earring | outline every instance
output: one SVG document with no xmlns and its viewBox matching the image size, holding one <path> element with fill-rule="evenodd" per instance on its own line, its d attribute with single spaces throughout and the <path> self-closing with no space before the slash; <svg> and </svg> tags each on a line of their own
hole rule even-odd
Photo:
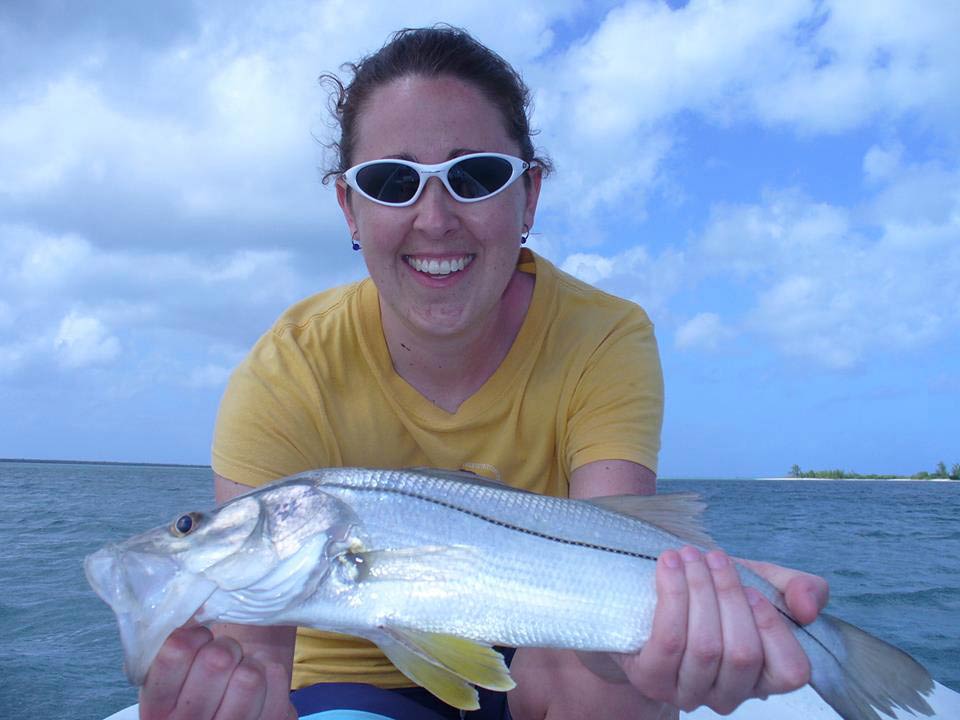
<svg viewBox="0 0 960 720">
<path fill-rule="evenodd" d="M 357 239 L 358 233 L 354 233 L 352 237 L 352 248 L 355 252 L 361 250 L 361 246 Z"/>
<path fill-rule="evenodd" d="M 530 233 L 530 229 L 528 225 L 524 224 L 523 226 L 523 230 L 520 237 L 521 244 L 525 244 L 528 238 Z"/>
</svg>

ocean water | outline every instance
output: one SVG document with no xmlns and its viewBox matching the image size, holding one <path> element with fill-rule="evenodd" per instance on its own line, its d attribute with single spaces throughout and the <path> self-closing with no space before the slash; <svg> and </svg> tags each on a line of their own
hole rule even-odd
<svg viewBox="0 0 960 720">
<path fill-rule="evenodd" d="M 0 717 L 70 718 L 96 720 L 136 701 L 136 692 L 124 679 L 119 641 L 112 614 L 87 586 L 81 569 L 82 558 L 103 544 L 168 521 L 184 510 L 208 507 L 212 497 L 209 468 L 0 462 Z M 738 555 L 778 562 L 825 575 L 832 585 L 831 611 L 907 650 L 928 667 L 936 679 L 960 692 L 960 483 L 712 480 L 662 480 L 663 491 L 695 490 L 710 503 L 705 524 L 721 546 Z"/>
</svg>

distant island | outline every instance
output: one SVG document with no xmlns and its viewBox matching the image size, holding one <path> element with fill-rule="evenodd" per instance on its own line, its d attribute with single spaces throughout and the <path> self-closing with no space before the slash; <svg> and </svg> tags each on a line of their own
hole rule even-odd
<svg viewBox="0 0 960 720">
<path fill-rule="evenodd" d="M 862 474 L 840 470 L 802 470 L 799 465 L 794 464 L 787 477 L 799 479 L 807 478 L 816 479 L 897 479 L 904 478 L 904 475 L 869 474 Z M 933 472 L 921 471 L 905 477 L 918 480 L 941 479 L 960 480 L 960 463 L 954 464 L 948 473 L 945 463 L 940 461 Z"/>
</svg>

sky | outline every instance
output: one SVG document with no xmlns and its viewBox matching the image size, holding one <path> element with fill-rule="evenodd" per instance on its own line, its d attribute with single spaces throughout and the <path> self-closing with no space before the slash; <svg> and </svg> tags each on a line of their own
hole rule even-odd
<svg viewBox="0 0 960 720">
<path fill-rule="evenodd" d="M 661 477 L 778 476 L 797 464 L 804 468 L 909 474 L 960 459 L 960 5 L 932 0 L 615 2 L 560 0 L 395 3 L 366 0 L 144 3 L 7 0 L 0 5 L 0 457 L 206 464 L 218 404 L 232 368 L 289 303 L 365 275 L 330 186 L 320 182 L 334 132 L 319 75 L 378 49 L 397 28 L 445 22 L 464 27 L 515 65 L 533 91 L 535 144 L 557 167 L 544 186 L 530 246 L 576 276 L 644 306 L 655 323 L 666 383 Z"/>
</svg>

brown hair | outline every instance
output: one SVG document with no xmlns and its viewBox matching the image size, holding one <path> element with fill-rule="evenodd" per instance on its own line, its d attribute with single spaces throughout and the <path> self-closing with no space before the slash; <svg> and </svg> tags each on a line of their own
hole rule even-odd
<svg viewBox="0 0 960 720">
<path fill-rule="evenodd" d="M 437 25 L 429 28 L 408 28 L 397 31 L 379 51 L 341 67 L 352 72 L 353 79 L 346 86 L 335 74 L 325 73 L 320 76 L 320 83 L 331 87 L 330 109 L 341 130 L 340 141 L 329 144 L 336 156 L 336 166 L 328 169 L 323 178 L 324 184 L 353 166 L 357 119 L 372 93 L 381 86 L 410 75 L 433 77 L 448 75 L 474 85 L 500 110 L 508 133 L 520 148 L 520 157 L 529 162 L 536 162 L 547 174 L 553 167 L 548 158 L 535 156 L 529 120 L 530 92 L 518 72 L 499 55 L 477 41 L 465 30 L 447 25 Z"/>
</svg>

